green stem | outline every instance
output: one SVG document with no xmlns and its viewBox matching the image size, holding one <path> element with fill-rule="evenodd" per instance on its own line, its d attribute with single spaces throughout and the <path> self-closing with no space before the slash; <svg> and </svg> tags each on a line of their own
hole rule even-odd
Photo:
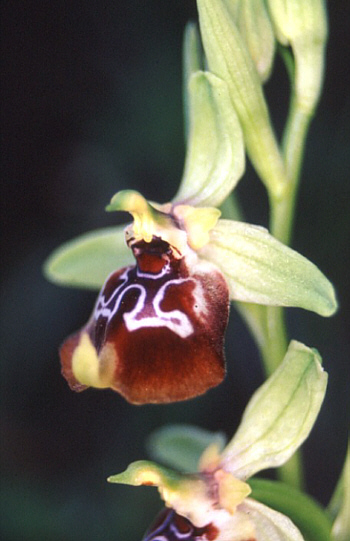
<svg viewBox="0 0 350 541">
<path fill-rule="evenodd" d="M 300 450 L 297 450 L 287 462 L 277 470 L 278 479 L 292 487 L 293 487 L 302 491 L 305 489 L 304 474 L 304 470 L 302 456 Z"/>
<path fill-rule="evenodd" d="M 272 194 L 270 198 L 271 215 L 270 228 L 271 233 L 277 238 L 289 246 L 291 240 L 294 218 L 295 205 L 299 184 L 300 174 L 305 145 L 306 138 L 312 115 L 305 112 L 298 104 L 293 96 L 289 115 L 283 140 L 283 153 L 285 165 L 289 182 L 288 186 L 282 196 L 277 198 Z"/>
<path fill-rule="evenodd" d="M 284 357 L 288 346 L 288 342 L 286 328 L 284 320 L 284 309 L 281 307 L 275 307 L 265 306 L 265 339 L 262 345 L 261 349 L 266 375 L 267 377 L 271 375 L 279 365 Z"/>
<path fill-rule="evenodd" d="M 284 186 L 282 193 L 270 190 L 269 194 L 271 215 L 270 222 L 270 231 L 278 239 L 286 245 L 290 244 L 293 230 L 295 207 L 307 134 L 312 115 L 301 108 L 292 91 L 290 108 L 283 139 L 282 146 L 283 159 L 285 167 L 288 184 Z M 288 345 L 288 339 L 285 321 L 285 310 L 281 307 L 275 307 L 251 305 L 246 303 L 238 303 L 237 307 L 250 329 L 262 356 L 266 377 L 270 376 L 280 364 L 286 352 Z M 281 480 L 297 488 L 303 488 L 303 471 L 301 455 L 297 452 L 286 464 L 279 469 L 279 476 Z M 293 81 L 293 68 L 289 66 L 291 81 Z"/>
<path fill-rule="evenodd" d="M 293 227 L 295 206 L 307 133 L 311 118 L 311 114 L 306 114 L 299 106 L 294 96 L 292 96 L 290 111 L 283 140 L 283 155 L 289 183 L 287 188 L 279 198 L 270 194 L 270 205 L 271 211 L 270 230 L 273 235 L 288 246 L 291 241 Z M 262 351 L 267 374 L 271 374 L 282 360 L 286 350 L 288 342 L 285 321 L 284 309 L 280 307 L 266 307 L 266 319 L 267 341 L 265 351 Z"/>
<path fill-rule="evenodd" d="M 282 242 L 288 245 L 291 241 L 294 219 L 295 207 L 306 138 L 311 116 L 302 110 L 293 96 L 283 142 L 283 153 L 285 165 L 289 182 L 288 186 L 281 196 L 277 198 L 271 193 L 270 198 L 271 218 L 270 225 L 270 230 L 273 235 Z M 267 377 L 275 370 L 282 360 L 286 351 L 288 343 L 284 309 L 280 307 L 266 307 L 266 339 L 261 349 Z M 302 462 L 300 453 L 296 453 L 279 471 L 279 478 L 294 487 L 303 488 L 303 473 Z"/>
</svg>

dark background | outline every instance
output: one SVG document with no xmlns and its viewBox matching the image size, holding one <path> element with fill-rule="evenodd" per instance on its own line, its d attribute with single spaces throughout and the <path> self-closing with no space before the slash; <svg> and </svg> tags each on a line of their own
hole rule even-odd
<svg viewBox="0 0 350 541">
<path fill-rule="evenodd" d="M 106 476 L 123 470 L 130 461 L 147 457 L 144 443 L 151 430 L 169 422 L 188 422 L 232 435 L 250 395 L 263 380 L 257 351 L 234 309 L 227 335 L 228 376 L 222 386 L 190 402 L 164 406 L 133 407 L 112 391 L 72 393 L 61 376 L 57 350 L 63 338 L 86 322 L 94 302 L 95 293 L 57 287 L 45 281 L 40 270 L 46 256 L 62 242 L 88 230 L 111 224 L 124 218 L 104 213 L 104 206 L 115 192 L 126 187 L 141 190 L 146 197 L 164 202 L 171 198 L 181 177 L 184 154 L 181 93 L 181 41 L 185 22 L 196 17 L 194 1 L 138 1 L 34 2 L 2 1 L 2 190 L 2 336 L 1 340 L 2 396 L 1 440 L 3 473 L 1 496 L 3 539 L 10 541 L 93 541 L 138 540 L 161 505 L 155 489 L 126 487 L 106 484 Z M 325 89 L 308 141 L 293 246 L 319 266 L 337 287 L 341 310 L 330 320 L 299 310 L 288 310 L 290 336 L 319 349 L 330 377 L 328 393 L 317 424 L 304 447 L 309 491 L 324 504 L 331 495 L 344 458 L 349 417 L 349 291 L 348 287 L 349 249 L 349 65 L 349 5 L 339 0 L 330 3 L 330 35 Z M 267 206 L 263 189 L 250 168 L 238 189 L 248 221 L 266 226 Z M 282 66 L 277 60 L 275 73 L 266 90 L 278 132 L 283 124 L 287 100 L 287 80 Z"/>
</svg>

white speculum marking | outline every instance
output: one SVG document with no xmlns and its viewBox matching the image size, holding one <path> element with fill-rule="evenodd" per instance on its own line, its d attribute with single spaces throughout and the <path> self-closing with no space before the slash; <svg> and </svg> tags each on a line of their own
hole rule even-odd
<svg viewBox="0 0 350 541">
<path fill-rule="evenodd" d="M 180 310 L 176 309 L 171 311 L 163 311 L 160 306 L 165 297 L 167 288 L 173 285 L 179 285 L 192 279 L 189 278 L 183 279 L 170 279 L 161 286 L 153 299 L 147 299 L 147 290 L 145 286 L 135 283 L 127 285 L 129 278 L 129 273 L 133 269 L 128 269 L 119 277 L 123 281 L 115 290 L 110 298 L 106 301 L 105 296 L 101 294 L 98 300 L 94 315 L 96 321 L 101 316 L 110 321 L 117 312 L 125 294 L 132 289 L 140 291 L 135 307 L 129 312 L 123 314 L 124 321 L 129 332 L 142 328 L 157 327 L 165 327 L 175 333 L 182 338 L 190 336 L 194 331 L 193 325 L 187 315 Z M 204 313 L 207 311 L 205 305 L 203 293 L 196 282 L 194 291 L 195 297 L 195 305 L 199 308 L 199 313 Z M 155 274 L 140 272 L 137 268 L 137 277 L 157 280 L 165 275 L 169 271 L 165 266 L 159 273 Z M 145 307 L 155 315 L 142 316 Z"/>
</svg>

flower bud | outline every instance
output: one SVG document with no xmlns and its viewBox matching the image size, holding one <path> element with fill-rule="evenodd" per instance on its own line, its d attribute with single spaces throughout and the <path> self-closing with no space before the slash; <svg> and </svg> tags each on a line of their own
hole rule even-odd
<svg viewBox="0 0 350 541">
<path fill-rule="evenodd" d="M 272 68 L 275 50 L 275 38 L 272 25 L 264 0 L 226 0 L 226 5 L 234 19 L 245 42 L 247 48 L 253 60 L 258 73 L 262 82 L 264 82 L 269 78 Z"/>
<path fill-rule="evenodd" d="M 308 115 L 312 113 L 318 101 L 322 84 L 324 67 L 324 50 L 327 38 L 327 24 L 325 8 L 323 0 L 295 0 L 288 2 L 284 0 L 268 0 L 268 6 L 275 29 L 278 41 L 283 45 L 292 47 L 295 60 L 295 91 L 298 104 Z"/>
</svg>

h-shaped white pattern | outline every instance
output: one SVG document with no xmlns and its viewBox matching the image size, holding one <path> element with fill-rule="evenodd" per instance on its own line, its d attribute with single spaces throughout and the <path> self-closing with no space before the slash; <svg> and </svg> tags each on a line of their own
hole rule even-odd
<svg viewBox="0 0 350 541">
<path fill-rule="evenodd" d="M 136 289 L 140 291 L 135 307 L 129 312 L 124 313 L 123 316 L 127 329 L 131 332 L 141 328 L 158 327 L 165 327 L 175 333 L 182 338 L 190 336 L 194 331 L 193 325 L 187 315 L 180 310 L 176 309 L 171 311 L 163 311 L 160 306 L 165 296 L 167 288 L 173 285 L 177 285 L 192 280 L 189 278 L 170 279 L 161 286 L 151 302 L 155 316 L 150 316 L 142 317 L 142 312 L 145 306 L 147 299 L 147 292 L 145 286 L 135 283 L 129 285 L 125 287 L 129 279 L 129 272 L 134 269 L 129 268 L 119 277 L 123 281 L 115 290 L 110 298 L 106 301 L 105 296 L 101 293 L 98 299 L 94 315 L 96 321 L 101 316 L 107 318 L 108 323 L 118 311 L 124 296 L 129 290 Z M 146 278 L 156 280 L 164 276 L 169 270 L 164 268 L 158 274 L 142 273 L 137 268 L 137 275 L 142 278 Z"/>
</svg>

